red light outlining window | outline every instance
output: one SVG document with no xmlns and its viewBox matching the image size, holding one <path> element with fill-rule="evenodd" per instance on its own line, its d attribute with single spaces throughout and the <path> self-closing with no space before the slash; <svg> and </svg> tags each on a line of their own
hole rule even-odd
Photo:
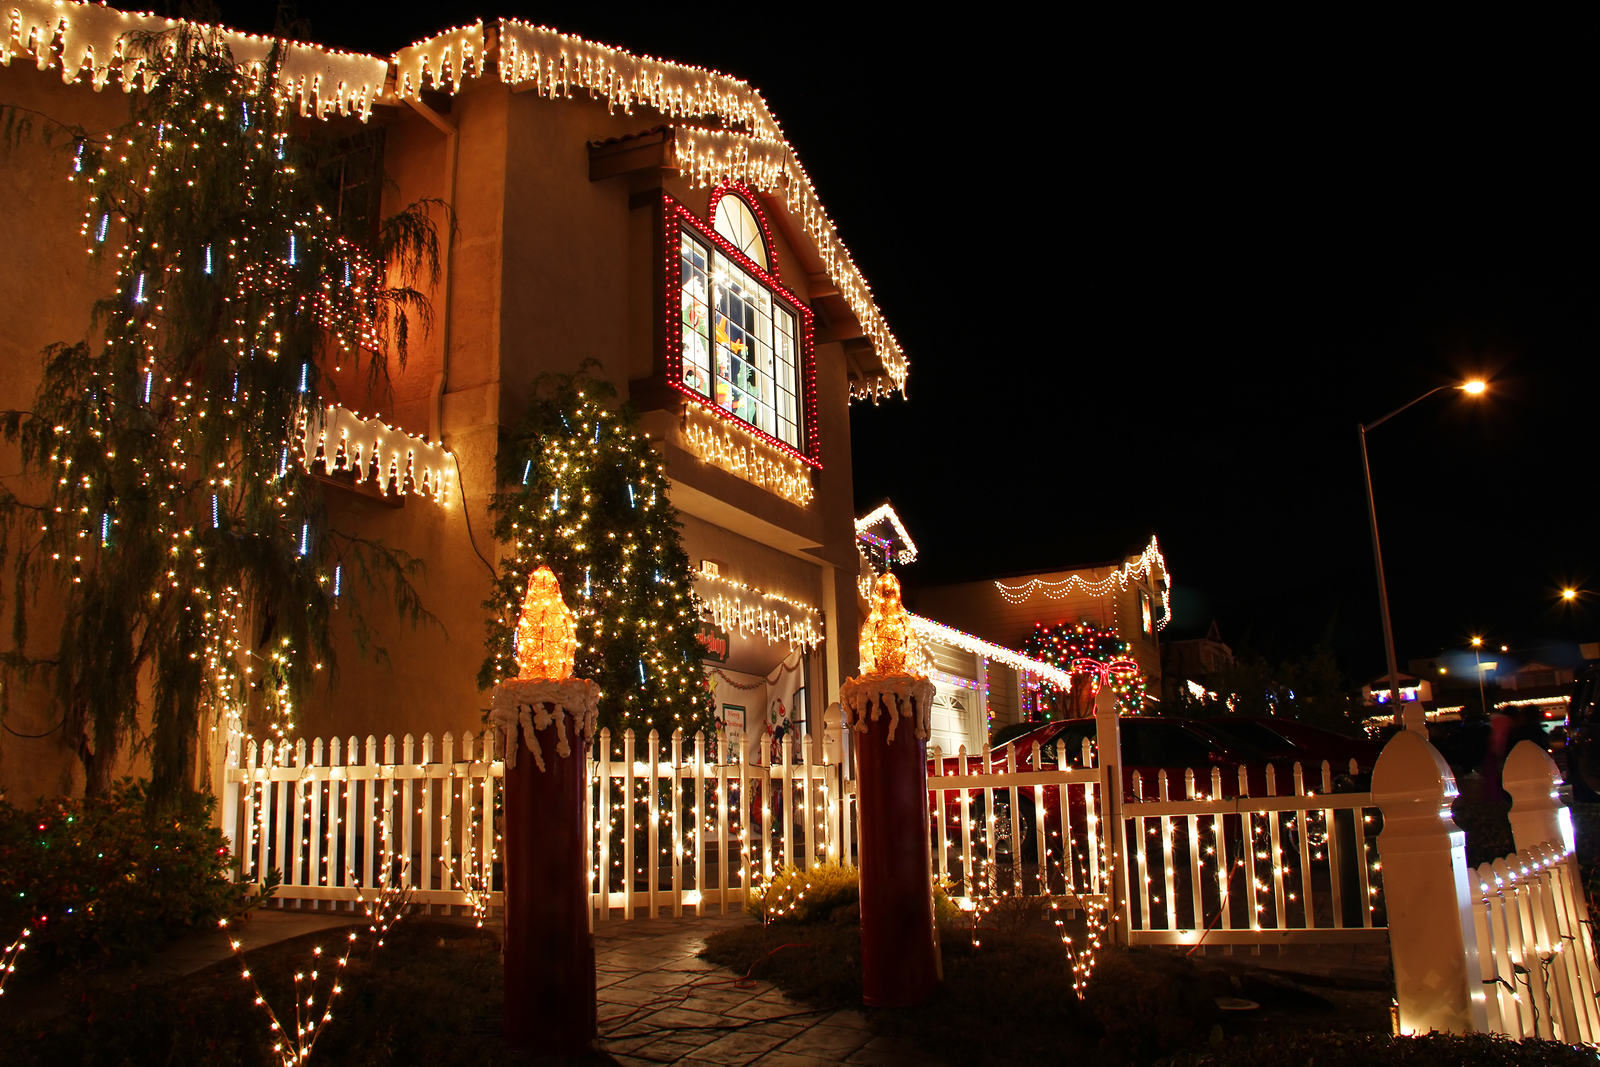
<svg viewBox="0 0 1600 1067">
<path fill-rule="evenodd" d="M 735 421 L 776 448 L 819 469 L 815 423 L 815 387 L 812 316 L 810 310 L 770 272 L 668 195 L 664 197 L 665 273 L 667 292 L 667 374 L 672 386 L 716 416 Z M 722 196 L 737 195 L 761 226 L 760 251 L 770 256 L 771 240 L 757 204 L 739 187 L 722 187 L 712 194 L 712 212 Z M 746 246 L 755 252 L 759 245 L 747 242 Z"/>
</svg>

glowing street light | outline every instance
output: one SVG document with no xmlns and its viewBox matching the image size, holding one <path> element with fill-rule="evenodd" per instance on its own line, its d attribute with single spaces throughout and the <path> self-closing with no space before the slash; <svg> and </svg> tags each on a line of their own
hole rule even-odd
<svg viewBox="0 0 1600 1067">
<path fill-rule="evenodd" d="M 1578 592 L 1572 588 L 1566 588 L 1561 591 L 1562 600 L 1570 602 L 1575 600 Z"/>
<path fill-rule="evenodd" d="M 1481 658 L 1481 651 L 1483 640 L 1481 636 L 1474 636 L 1471 640 L 1474 651 L 1480 690 L 1480 702 L 1485 719 L 1489 718 L 1488 713 L 1485 688 L 1485 671 L 1493 668 L 1498 665 L 1492 662 L 1486 664 Z"/>
<path fill-rule="evenodd" d="M 1434 394 L 1449 388 L 1456 388 L 1471 396 L 1481 396 L 1486 390 L 1486 382 L 1480 379 L 1472 379 L 1464 382 L 1436 387 L 1374 422 L 1357 424 L 1359 435 L 1380 599 L 1380 604 L 1391 693 L 1398 697 L 1400 693 L 1399 677 L 1379 537 L 1366 443 L 1366 433 Z M 1398 725 L 1403 725 L 1420 733 L 1426 734 L 1426 716 L 1419 709 L 1410 722 L 1404 722 L 1404 702 L 1397 698 L 1396 703 L 1400 705 Z"/>
</svg>

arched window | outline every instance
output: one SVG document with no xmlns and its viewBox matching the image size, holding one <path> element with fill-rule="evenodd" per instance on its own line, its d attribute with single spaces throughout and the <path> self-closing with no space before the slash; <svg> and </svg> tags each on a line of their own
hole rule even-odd
<svg viewBox="0 0 1600 1067">
<path fill-rule="evenodd" d="M 669 367 L 672 382 L 693 398 L 739 420 L 780 448 L 816 466 L 810 311 L 772 275 L 766 228 L 757 208 L 740 192 L 725 186 L 712 194 L 710 227 L 669 197 L 667 204 L 667 248 L 676 250 L 676 291 L 670 294 L 676 319 Z"/>
<path fill-rule="evenodd" d="M 761 268 L 770 272 L 769 257 L 761 226 L 754 213 L 742 197 L 726 192 L 716 202 L 714 210 L 713 227 L 716 232 Z"/>
</svg>

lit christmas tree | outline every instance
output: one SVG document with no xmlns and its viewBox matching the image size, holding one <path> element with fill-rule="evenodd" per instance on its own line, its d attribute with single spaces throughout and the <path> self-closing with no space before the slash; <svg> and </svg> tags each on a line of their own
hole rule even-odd
<svg viewBox="0 0 1600 1067">
<path fill-rule="evenodd" d="M 665 741 L 679 727 L 688 735 L 711 724 L 713 703 L 700 663 L 702 650 L 696 637 L 700 612 L 689 561 L 683 549 L 664 467 L 628 406 L 615 407 L 615 391 L 606 381 L 588 376 L 590 360 L 575 374 L 542 377 L 527 416 L 501 448 L 500 475 L 503 491 L 490 500 L 498 539 L 513 549 L 502 561 L 488 608 L 488 654 L 478 677 L 481 689 L 517 674 L 514 632 L 530 576 L 541 564 L 552 569 L 577 617 L 576 674 L 601 686 L 600 725 L 616 731 L 631 726 L 641 738 L 653 727 Z"/>
<path fill-rule="evenodd" d="M 171 33 L 129 41 L 129 50 L 147 56 L 153 92 L 131 94 L 129 123 L 101 138 L 74 131 L 67 168 L 87 189 L 82 235 L 90 258 L 114 273 L 115 291 L 94 307 L 100 340 L 50 346 L 33 407 L 4 414 L 4 433 L 21 447 L 28 500 L 0 490 L 1 551 L 12 553 L 15 640 L 4 664 L 8 682 L 46 678 L 94 794 L 105 790 L 127 739 L 146 729 L 154 798 L 163 803 L 194 786 L 197 739 L 207 718 L 287 732 L 309 682 L 333 673 L 332 620 L 340 599 L 364 650 L 372 636 L 350 587 L 387 591 L 412 624 L 427 617 L 410 582 L 419 564 L 404 553 L 327 528 L 321 488 L 300 464 L 301 435 L 320 418 L 325 368 L 363 369 L 374 387 L 387 388 L 387 353 L 404 360 L 409 313 L 426 325 L 429 306 L 412 283 L 437 272 L 437 241 L 424 203 L 378 223 L 375 210 L 353 211 L 330 163 L 350 152 L 312 125 L 313 142 L 278 86 L 279 44 L 257 70 L 242 72 L 217 33 L 183 24 Z M 28 606 L 37 597 L 59 607 L 63 621 L 54 650 L 28 652 Z M 367 207 L 374 210 L 382 176 L 372 175 Z"/>
</svg>

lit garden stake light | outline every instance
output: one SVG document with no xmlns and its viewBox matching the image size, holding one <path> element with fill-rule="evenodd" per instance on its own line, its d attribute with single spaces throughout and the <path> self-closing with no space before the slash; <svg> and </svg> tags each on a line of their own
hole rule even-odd
<svg viewBox="0 0 1600 1067">
<path fill-rule="evenodd" d="M 294 1033 L 290 1033 L 263 993 L 244 955 L 241 941 L 230 936 L 228 919 L 219 920 L 219 927 L 229 934 L 231 948 L 241 967 L 241 978 L 249 982 L 254 993 L 254 1003 L 266 1011 L 273 1054 L 282 1067 L 299 1067 L 308 1061 L 317 1041 L 333 1018 L 332 1003 L 343 993 L 342 976 L 359 936 L 354 931 L 348 934 L 344 954 L 337 961 L 333 972 L 328 978 L 329 986 L 320 993 L 322 1004 L 319 1018 L 317 1006 L 324 952 L 320 945 L 313 947 L 310 972 L 296 971 L 294 978 Z"/>
<path fill-rule="evenodd" d="M 17 960 L 21 953 L 26 949 L 28 940 L 31 935 L 31 929 L 26 928 L 21 931 L 19 936 L 0 953 L 0 996 L 4 995 L 6 985 L 9 979 L 16 969 Z"/>
</svg>

